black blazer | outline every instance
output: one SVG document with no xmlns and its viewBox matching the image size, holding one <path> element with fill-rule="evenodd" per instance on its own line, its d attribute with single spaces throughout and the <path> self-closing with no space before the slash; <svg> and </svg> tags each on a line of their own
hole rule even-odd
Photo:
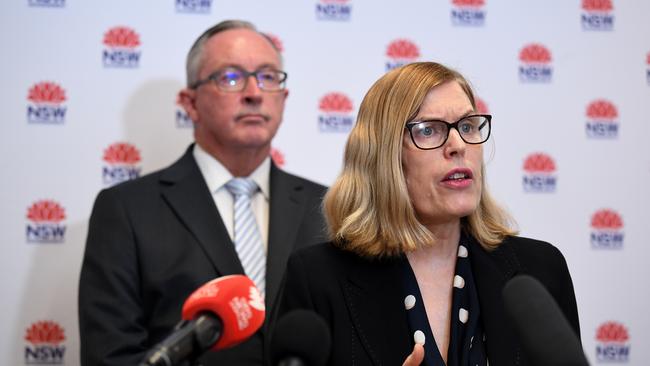
<svg viewBox="0 0 650 366">
<path fill-rule="evenodd" d="M 334 247 L 330 242 L 295 252 L 289 260 L 279 316 L 295 308 L 310 309 L 321 315 L 329 325 L 332 333 L 332 348 L 328 365 L 338 366 L 349 365 L 359 366 L 366 365 L 401 365 L 413 349 L 413 338 L 410 332 L 401 287 L 401 269 L 398 261 L 393 259 L 370 260 Z M 496 251 L 487 252 L 470 236 L 468 250 L 479 297 L 481 316 L 486 336 L 488 358 L 491 365 L 528 365 L 516 336 L 504 309 L 501 296 L 502 288 L 508 280 L 517 274 L 526 273 L 540 280 L 557 301 L 575 331 L 579 335 L 578 315 L 572 282 L 564 258 L 557 248 L 547 243 L 520 237 L 508 237 Z"/>
<path fill-rule="evenodd" d="M 91 217 L 79 285 L 79 319 L 82 366 L 111 365 L 120 366 L 137 365 L 149 348 L 166 337 L 180 318 L 182 305 L 190 293 L 208 281 L 224 275 L 245 273 L 209 190 L 192 155 L 192 146 L 171 167 L 99 192 Z M 324 222 L 319 208 L 325 187 L 282 171 L 272 164 L 270 175 L 270 210 L 266 283 L 267 314 L 273 311 L 272 305 L 277 297 L 289 254 L 296 248 L 323 240 Z M 207 354 L 201 359 L 205 365 L 261 365 L 265 331 L 260 331 L 250 340 L 233 349 Z"/>
</svg>

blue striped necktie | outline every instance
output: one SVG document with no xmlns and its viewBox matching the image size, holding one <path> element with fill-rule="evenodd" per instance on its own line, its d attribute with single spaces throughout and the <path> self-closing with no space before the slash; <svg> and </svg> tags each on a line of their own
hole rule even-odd
<svg viewBox="0 0 650 366">
<path fill-rule="evenodd" d="M 251 205 L 251 197 L 259 190 L 257 185 L 251 178 L 234 178 L 229 181 L 225 185 L 227 189 L 234 197 L 234 244 L 242 265 L 247 276 L 253 280 L 261 294 L 264 295 L 265 289 L 266 256 L 260 232 Z"/>
</svg>

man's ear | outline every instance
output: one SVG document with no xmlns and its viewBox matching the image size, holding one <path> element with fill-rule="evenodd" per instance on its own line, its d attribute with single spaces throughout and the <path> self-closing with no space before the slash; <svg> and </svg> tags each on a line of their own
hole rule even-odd
<svg viewBox="0 0 650 366">
<path fill-rule="evenodd" d="M 198 112 L 195 105 L 196 99 L 196 90 L 187 88 L 185 88 L 179 91 L 177 99 L 177 103 L 182 106 L 189 118 L 195 123 L 197 122 L 198 118 Z"/>
</svg>

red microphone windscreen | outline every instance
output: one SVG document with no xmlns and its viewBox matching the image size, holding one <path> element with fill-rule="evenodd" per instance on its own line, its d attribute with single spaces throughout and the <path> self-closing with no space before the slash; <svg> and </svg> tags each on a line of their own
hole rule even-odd
<svg viewBox="0 0 650 366">
<path fill-rule="evenodd" d="M 203 313 L 212 313 L 218 316 L 223 324 L 222 335 L 211 349 L 215 351 L 233 346 L 249 338 L 262 326 L 265 316 L 265 309 L 264 300 L 251 279 L 243 275 L 230 275 L 215 279 L 202 286 L 191 294 L 183 305 L 182 318 L 186 320 L 191 320 Z"/>
</svg>

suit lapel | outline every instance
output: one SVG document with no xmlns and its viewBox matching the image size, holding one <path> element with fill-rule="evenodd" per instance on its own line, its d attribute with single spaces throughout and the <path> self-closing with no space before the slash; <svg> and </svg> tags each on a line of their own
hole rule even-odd
<svg viewBox="0 0 650 366">
<path fill-rule="evenodd" d="M 499 248 L 492 252 L 486 252 L 474 238 L 468 236 L 464 238 L 469 244 L 470 257 L 474 279 L 476 284 L 480 304 L 481 318 L 487 337 L 487 348 L 490 364 L 497 365 L 521 365 L 522 351 L 513 329 L 509 325 L 510 321 L 505 312 L 502 297 L 502 290 L 506 282 L 513 277 L 520 271 L 520 267 L 511 249 L 506 245 L 502 244 Z"/>
<path fill-rule="evenodd" d="M 412 350 L 412 345 L 400 282 L 401 276 L 400 261 L 396 259 L 380 261 L 367 261 L 359 258 L 359 263 L 352 264 L 349 278 L 341 284 L 352 322 L 362 344 L 374 365 L 400 365 Z"/>
<path fill-rule="evenodd" d="M 164 199 L 178 216 L 180 220 L 193 235 L 214 266 L 218 275 L 239 274 L 244 273 L 233 244 L 219 214 L 216 206 L 203 177 L 192 155 L 192 145 L 186 152 L 182 158 L 163 172 L 160 180 Z"/>
<path fill-rule="evenodd" d="M 272 162 L 270 176 L 270 203 L 266 282 L 266 306 L 273 304 L 278 293 L 288 258 L 294 247 L 297 233 L 303 217 L 305 208 L 305 196 L 303 191 L 304 187 L 301 181 L 280 170 Z"/>
</svg>

